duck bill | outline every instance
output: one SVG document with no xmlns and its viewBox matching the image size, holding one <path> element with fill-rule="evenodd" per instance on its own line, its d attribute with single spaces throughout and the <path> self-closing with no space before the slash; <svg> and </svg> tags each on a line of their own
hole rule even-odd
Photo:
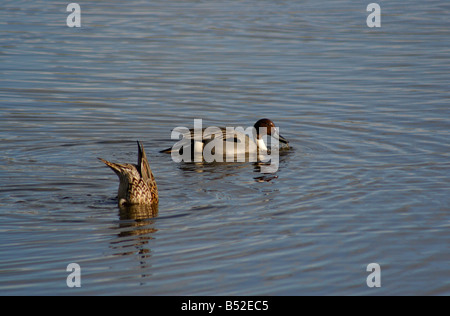
<svg viewBox="0 0 450 316">
<path fill-rule="evenodd" d="M 287 145 L 289 145 L 289 144 L 288 140 L 279 134 L 278 129 L 275 129 L 275 132 L 273 136 L 277 139 L 278 139 L 278 141 Z"/>
<path fill-rule="evenodd" d="M 280 135 L 278 135 L 278 137 L 279 141 L 287 145 L 289 145 L 289 141 L 287 139 Z"/>
</svg>

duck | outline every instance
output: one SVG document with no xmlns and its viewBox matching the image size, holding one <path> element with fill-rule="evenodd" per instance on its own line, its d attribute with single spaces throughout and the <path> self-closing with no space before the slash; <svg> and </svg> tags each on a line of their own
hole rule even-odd
<svg viewBox="0 0 450 316">
<path fill-rule="evenodd" d="M 181 156 L 185 148 L 195 155 L 202 155 L 205 147 L 214 140 L 216 145 L 214 148 L 214 154 L 223 156 L 230 155 L 237 155 L 254 154 L 269 151 L 263 137 L 268 135 L 274 138 L 284 145 L 285 148 L 289 148 L 289 143 L 287 139 L 280 135 L 279 131 L 273 121 L 267 118 L 263 118 L 258 120 L 253 126 L 252 137 L 245 133 L 235 129 L 231 134 L 227 135 L 227 128 L 223 127 L 202 128 L 201 138 L 195 135 L 197 129 L 191 129 L 181 132 L 183 139 L 172 147 L 161 151 L 161 153 L 171 153 L 178 150 Z M 244 144 L 244 146 L 239 146 L 239 144 Z M 217 146 L 217 140 L 220 144 Z"/>
<path fill-rule="evenodd" d="M 137 141 L 138 147 L 138 160 L 137 164 L 125 163 L 113 163 L 101 158 L 97 158 L 115 172 L 119 178 L 118 199 L 118 203 L 120 207 L 126 206 L 143 205 L 157 205 L 159 200 L 157 186 L 154 176 L 152 172 L 143 146 L 141 142 Z"/>
</svg>

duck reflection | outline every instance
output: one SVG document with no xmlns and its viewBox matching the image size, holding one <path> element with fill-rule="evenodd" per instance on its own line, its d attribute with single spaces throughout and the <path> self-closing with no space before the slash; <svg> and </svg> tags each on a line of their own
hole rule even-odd
<svg viewBox="0 0 450 316">
<path fill-rule="evenodd" d="M 215 179 L 220 178 L 225 178 L 231 176 L 237 175 L 241 169 L 246 169 L 250 166 L 253 166 L 253 171 L 259 175 L 253 178 L 257 182 L 269 182 L 278 178 L 277 172 L 278 173 L 287 159 L 290 150 L 279 151 L 279 160 L 270 161 L 266 162 L 259 160 L 255 162 L 246 161 L 244 162 L 219 162 L 207 163 L 201 162 L 181 163 L 179 167 L 184 173 L 181 174 L 186 177 L 192 177 L 192 172 L 199 173 L 203 173 L 214 174 Z"/>
<path fill-rule="evenodd" d="M 253 163 L 253 169 L 255 173 L 259 173 L 260 175 L 254 178 L 255 182 L 269 182 L 279 177 L 275 174 L 281 169 L 281 164 L 285 162 L 290 151 L 292 147 L 289 148 L 286 148 L 278 151 L 278 161 L 272 161 L 268 162 L 258 161 Z"/>
<path fill-rule="evenodd" d="M 158 204 L 151 204 L 149 205 L 139 205 L 119 206 L 119 215 L 120 221 L 118 227 L 118 238 L 111 243 L 112 248 L 120 251 L 115 255 L 139 255 L 141 259 L 149 258 L 151 250 L 147 246 L 149 241 L 153 239 L 152 234 L 158 231 L 153 227 L 154 221 L 158 214 Z"/>
<path fill-rule="evenodd" d="M 120 206 L 119 209 L 119 215 L 121 220 L 136 220 L 134 221 L 145 220 L 151 218 L 155 218 L 158 214 L 158 204 L 151 204 L 149 205 L 138 205 Z"/>
</svg>

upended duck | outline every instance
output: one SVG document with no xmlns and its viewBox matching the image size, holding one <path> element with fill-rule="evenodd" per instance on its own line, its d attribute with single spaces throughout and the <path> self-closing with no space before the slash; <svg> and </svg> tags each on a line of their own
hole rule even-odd
<svg viewBox="0 0 450 316">
<path fill-rule="evenodd" d="M 156 181 L 150 167 L 142 144 L 138 140 L 138 163 L 134 164 L 126 163 L 122 164 L 109 162 L 101 158 L 98 158 L 115 172 L 119 178 L 118 201 L 119 206 L 146 205 L 156 205 L 159 199 Z"/>
</svg>

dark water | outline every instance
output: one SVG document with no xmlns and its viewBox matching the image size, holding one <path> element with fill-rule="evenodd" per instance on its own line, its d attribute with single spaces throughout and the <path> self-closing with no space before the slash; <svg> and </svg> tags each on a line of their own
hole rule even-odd
<svg viewBox="0 0 450 316">
<path fill-rule="evenodd" d="M 141 294 L 299 295 L 306 294 L 450 295 L 450 194 L 449 5 L 446 1 L 382 1 L 382 28 L 368 28 L 366 24 L 368 1 L 95 1 L 81 3 L 82 28 L 66 27 L 66 3 L 59 1 L 2 1 L 0 15 L 0 295 Z M 201 118 L 206 126 L 251 126 L 260 117 L 271 117 L 294 148 L 280 156 L 280 169 L 274 174 L 261 174 L 255 164 L 178 164 L 159 151 L 173 145 L 169 132 L 177 126 L 192 126 L 195 118 Z M 101 157 L 115 161 L 136 161 L 138 139 L 144 143 L 160 192 L 159 212 L 155 218 L 120 214 L 115 198 L 118 184 L 116 176 L 95 158 Z M 381 288 L 368 288 L 366 266 L 373 261 L 381 266 Z M 78 263 L 81 268 L 81 288 L 67 288 L 67 264 Z"/>
</svg>

